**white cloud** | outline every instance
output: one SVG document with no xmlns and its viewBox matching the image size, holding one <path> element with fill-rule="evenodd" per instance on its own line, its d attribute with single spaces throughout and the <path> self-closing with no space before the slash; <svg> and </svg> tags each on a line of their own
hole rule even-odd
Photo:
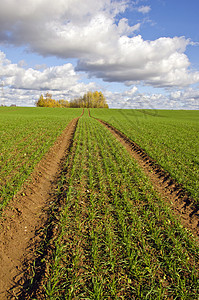
<svg viewBox="0 0 199 300">
<path fill-rule="evenodd" d="M 141 6 L 137 8 L 137 11 L 144 14 L 148 13 L 151 9 L 150 6 Z"/>
<path fill-rule="evenodd" d="M 184 37 L 163 37 L 152 41 L 144 40 L 141 35 L 135 35 L 141 28 L 142 21 L 136 22 L 131 27 L 126 18 L 118 19 L 118 14 L 124 12 L 128 7 L 143 14 L 148 13 L 151 9 L 148 5 L 139 6 L 140 1 L 98 0 L 22 0 L 1 0 L 0 21 L 0 42 L 19 46 L 23 45 L 30 50 L 44 56 L 52 55 L 63 58 L 75 58 L 79 59 L 76 70 L 71 64 L 66 64 L 49 68 L 44 65 L 39 65 L 34 68 L 27 68 L 22 61 L 17 64 L 13 64 L 5 58 L 4 53 L 0 52 L 0 76 L 11 89 L 42 90 L 54 90 L 57 94 L 63 90 L 65 94 L 70 93 L 74 95 L 87 87 L 91 89 L 94 84 L 88 85 L 81 83 L 77 71 L 85 71 L 90 77 L 94 76 L 109 82 L 121 82 L 127 85 L 137 85 L 141 83 L 155 87 L 174 88 L 172 87 L 182 88 L 199 82 L 199 72 L 190 69 L 190 62 L 185 53 L 186 47 L 194 43 Z M 121 96 L 131 102 L 129 92 L 134 98 L 139 97 L 135 88 Z M 170 98 L 174 102 L 179 99 L 177 94 Z M 144 99 L 148 99 L 146 95 Z"/>
<path fill-rule="evenodd" d="M 144 93 L 140 93 L 137 87 L 134 87 L 134 91 L 128 90 L 125 91 L 120 93 L 116 92 L 114 93 L 109 91 L 105 92 L 105 96 L 107 97 L 108 103 L 111 108 L 130 109 L 155 109 L 159 108 L 160 109 L 165 108 L 169 109 L 169 105 L 168 106 L 169 101 L 168 97 L 165 96 L 161 94 L 155 94 L 149 95 Z"/>
<path fill-rule="evenodd" d="M 135 94 L 138 90 L 139 89 L 135 86 L 129 90 L 126 90 L 123 95 L 127 96 L 131 96 Z"/>
<path fill-rule="evenodd" d="M 190 63 L 187 56 L 184 54 L 186 46 L 192 42 L 182 37 L 162 38 L 152 41 L 144 41 L 140 35 L 128 37 L 140 29 L 141 23 L 136 23 L 132 26 L 129 26 L 127 18 L 122 18 L 116 24 L 116 15 L 124 11 L 130 5 L 128 1 L 94 0 L 58 0 L 55 2 L 52 0 L 39 0 L 35 1 L 25 0 L 1 0 L 0 20 L 1 36 L 3 40 L 16 45 L 20 45 L 24 44 L 34 51 L 45 56 L 49 55 L 53 55 L 64 58 L 74 57 L 79 59 L 77 70 L 82 70 L 87 72 L 92 76 L 100 77 L 106 81 L 110 81 L 123 82 L 127 84 L 131 83 L 135 84 L 140 81 L 155 86 L 163 87 L 184 86 L 195 83 L 199 81 L 199 72 L 189 71 Z M 136 9 L 145 14 L 150 10 L 150 6 L 141 6 Z M 33 78 L 37 77 L 36 71 L 31 71 Z M 131 4 L 134 8 L 134 1 Z"/>
<path fill-rule="evenodd" d="M 50 91 L 53 95 L 53 97 L 64 98 L 70 99 L 74 97 L 78 97 L 83 94 L 90 90 L 95 90 L 97 85 L 93 82 L 86 84 L 80 81 L 81 77 L 75 71 L 73 65 L 69 63 L 59 66 L 45 68 L 42 72 L 41 70 L 30 68 L 25 69 L 21 63 L 15 64 L 8 60 L 3 52 L 0 51 L 0 81 L 4 86 L 4 102 L 8 105 L 13 103 L 19 105 L 33 106 L 38 96 L 38 95 L 47 91 Z"/>
<path fill-rule="evenodd" d="M 49 90 L 47 89 L 55 90 L 66 89 L 76 84 L 80 78 L 76 73 L 72 64 L 68 63 L 61 66 L 57 66 L 48 68 L 46 68 L 42 71 L 37 70 L 32 68 L 24 69 L 20 63 L 16 64 L 12 64 L 9 60 L 7 60 L 4 53 L 0 52 L 0 78 L 4 81 L 5 85 L 18 89 L 44 90 Z"/>
<path fill-rule="evenodd" d="M 155 111 L 157 109 L 195 109 L 199 110 L 199 90 L 195 90 L 192 88 L 190 88 L 183 90 L 176 91 L 169 94 L 160 93 L 146 93 L 140 92 L 138 88 L 135 85 L 132 90 L 128 89 L 125 91 L 119 93 L 115 92 L 106 91 L 105 94 L 107 98 L 109 106 L 113 108 L 130 109 L 151 109 Z"/>
<path fill-rule="evenodd" d="M 199 87 L 195 89 L 191 88 L 187 88 L 183 90 L 178 90 L 170 94 L 170 100 L 172 101 L 174 100 L 179 103 L 182 103 L 184 108 L 186 109 L 186 108 L 190 109 L 195 109 L 199 110 Z"/>
<path fill-rule="evenodd" d="M 160 38 L 154 41 L 144 41 L 140 35 L 130 38 L 126 36 L 121 36 L 118 40 L 117 45 L 110 56 L 110 48 L 108 56 L 104 47 L 104 56 L 88 59 L 81 59 L 78 64 L 77 70 L 83 70 L 89 72 L 91 75 L 102 78 L 106 81 L 112 81 L 123 82 L 127 84 L 133 84 L 142 81 L 147 84 L 159 87 L 165 87 L 184 86 L 199 82 L 199 72 L 193 72 L 189 71 L 190 63 L 187 56 L 183 53 L 190 41 L 183 37 L 165 38 Z"/>
<path fill-rule="evenodd" d="M 139 30 L 141 25 L 142 24 L 138 23 L 133 26 L 129 26 L 128 24 L 128 20 L 125 18 L 124 18 L 120 20 L 118 26 L 118 31 L 120 35 L 130 35 L 135 31 Z"/>
<path fill-rule="evenodd" d="M 181 91 L 178 90 L 178 91 L 171 92 L 171 98 L 174 99 L 179 99 L 181 96 Z"/>
</svg>

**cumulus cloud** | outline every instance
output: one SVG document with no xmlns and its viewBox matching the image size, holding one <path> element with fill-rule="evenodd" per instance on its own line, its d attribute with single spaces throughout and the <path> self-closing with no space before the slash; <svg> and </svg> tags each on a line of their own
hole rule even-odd
<svg viewBox="0 0 199 300">
<path fill-rule="evenodd" d="M 21 63 L 15 64 L 11 63 L 6 57 L 4 53 L 0 51 L 0 77 L 4 82 L 4 84 L 13 88 L 20 89 L 43 90 L 49 90 L 47 89 L 56 90 L 65 89 L 72 86 L 76 84 L 80 77 L 76 73 L 72 64 L 68 63 L 61 66 L 58 66 L 46 68 L 42 71 L 36 69 L 30 68 L 25 69 Z"/>
<path fill-rule="evenodd" d="M 192 88 L 188 88 L 165 94 L 166 93 L 146 93 L 140 92 L 138 88 L 135 86 L 132 88 L 126 90 L 122 92 L 115 92 L 105 91 L 105 94 L 108 100 L 108 103 L 110 107 L 118 108 L 123 109 L 150 109 L 154 111 L 157 109 L 184 109 L 199 110 L 199 90 L 197 90 Z"/>
<path fill-rule="evenodd" d="M 183 37 L 165 38 L 160 38 L 154 41 L 144 41 L 140 35 L 130 38 L 126 36 L 121 36 L 118 40 L 117 47 L 117 51 L 113 51 L 111 55 L 105 55 L 102 57 L 87 59 L 81 59 L 78 64 L 77 70 L 83 70 L 88 72 L 92 75 L 97 77 L 102 78 L 106 81 L 111 81 L 123 82 L 129 85 L 139 81 L 143 81 L 147 84 L 159 87 L 165 87 L 184 86 L 198 82 L 199 82 L 199 72 L 193 72 L 189 71 L 190 62 L 184 52 L 190 41 Z"/>
<path fill-rule="evenodd" d="M 39 0 L 35 1 L 25 0 L 2 0 L 0 14 L 0 36 L 2 41 L 19 45 L 27 45 L 30 49 L 38 52 L 44 55 L 55 55 L 63 57 L 77 57 L 94 52 L 96 42 L 99 49 L 101 43 L 106 44 L 112 34 L 115 36 L 117 32 L 117 27 L 114 23 L 114 17 L 119 13 L 124 12 L 127 6 L 127 1 L 95 0 L 57 0 L 56 2 L 52 0 Z M 122 28 L 129 32 L 128 24 L 123 19 L 119 26 L 119 32 Z"/>
<path fill-rule="evenodd" d="M 134 87 L 130 89 L 125 91 L 123 94 L 123 95 L 129 97 L 127 96 L 131 96 L 135 94 L 138 90 L 138 89 L 135 85 Z"/>
<path fill-rule="evenodd" d="M 96 89 L 96 84 L 93 82 L 86 84 L 80 81 L 81 77 L 76 73 L 72 64 L 70 63 L 59 66 L 51 67 L 47 67 L 42 70 L 36 69 L 30 68 L 24 68 L 24 63 L 13 64 L 11 61 L 7 59 L 5 54 L 0 51 L 0 82 L 3 83 L 4 89 L 4 101 L 8 105 L 13 103 L 13 100 L 18 102 L 14 104 L 23 105 L 34 105 L 35 99 L 37 99 L 39 94 L 49 91 L 53 94 L 54 97 L 62 98 L 66 98 L 70 99 L 74 97 L 79 97 L 79 95 L 82 95 L 88 91 Z M 40 66 L 41 69 L 45 66 Z M 13 94 L 15 94 L 14 99 Z"/>
<path fill-rule="evenodd" d="M 33 69 L 24 67 L 22 61 L 17 65 L 8 62 L 4 56 L 0 76 L 5 77 L 5 81 L 10 87 L 18 89 L 46 89 L 50 87 L 54 90 L 67 89 L 74 85 L 76 88 L 79 78 L 76 72 L 81 71 L 87 72 L 91 78 L 93 76 L 109 82 L 122 82 L 128 85 L 135 85 L 142 83 L 156 87 L 170 88 L 175 87 L 181 88 L 199 82 L 199 72 L 191 70 L 189 60 L 185 53 L 186 47 L 193 42 L 184 37 L 160 38 L 153 41 L 144 40 L 141 35 L 136 35 L 141 28 L 142 21 L 129 25 L 127 18 L 118 19 L 118 15 L 124 13 L 127 8 L 131 8 L 143 14 L 149 13 L 151 7 L 146 5 L 139 6 L 140 1 L 98 0 L 34 0 L 1 0 L 0 21 L 0 42 L 19 46 L 23 45 L 30 50 L 44 56 L 52 55 L 63 58 L 75 58 L 79 59 L 76 69 L 70 64 L 49 68 L 37 66 Z"/>
<path fill-rule="evenodd" d="M 199 86 L 197 89 L 189 88 L 187 88 L 183 90 L 179 90 L 175 91 L 170 94 L 170 99 L 171 101 L 175 101 L 183 104 L 183 108 L 188 109 L 194 109 L 198 110 L 199 108 Z"/>
</svg>

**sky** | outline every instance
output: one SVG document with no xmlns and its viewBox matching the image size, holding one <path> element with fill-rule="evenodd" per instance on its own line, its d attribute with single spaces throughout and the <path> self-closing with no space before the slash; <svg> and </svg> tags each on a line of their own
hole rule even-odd
<svg viewBox="0 0 199 300">
<path fill-rule="evenodd" d="M 162 109 L 199 109 L 199 20 L 198 16 L 199 6 L 199 0 L 119 0 L 25 0 L 1 0 L 0 19 L 0 105 L 34 106 L 41 94 L 51 93 L 53 98 L 69 100 L 81 96 L 88 91 L 102 91 L 106 98 L 110 108 L 139 108 Z"/>
</svg>

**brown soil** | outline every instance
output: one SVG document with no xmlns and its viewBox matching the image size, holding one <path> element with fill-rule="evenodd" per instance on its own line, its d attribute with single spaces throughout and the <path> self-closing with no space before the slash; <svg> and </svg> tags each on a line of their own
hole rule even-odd
<svg viewBox="0 0 199 300">
<path fill-rule="evenodd" d="M 155 188 L 166 202 L 170 204 L 172 209 L 183 225 L 193 233 L 198 239 L 199 235 L 199 208 L 195 201 L 191 198 L 188 194 L 175 180 L 171 178 L 170 174 L 166 172 L 152 159 L 148 155 L 142 148 L 118 130 L 109 124 L 104 121 L 98 119 L 98 121 L 108 128 L 113 135 L 123 144 L 130 154 L 134 157 L 146 174 L 150 179 L 152 183 Z"/>
<path fill-rule="evenodd" d="M 23 265 L 25 260 L 34 257 L 34 250 L 32 246 L 30 247 L 36 240 L 35 232 L 45 224 L 47 217 L 47 213 L 48 207 L 53 198 L 52 194 L 55 187 L 55 183 L 61 167 L 61 160 L 67 156 L 71 145 L 78 121 L 79 118 L 72 120 L 57 140 L 54 145 L 36 167 L 29 181 L 25 183 L 22 189 L 3 211 L 1 220 L 0 221 L 0 264 L 1 268 L 0 275 L 0 299 L 18 299 L 17 294 L 23 285 L 23 278 L 24 274 Z"/>
</svg>

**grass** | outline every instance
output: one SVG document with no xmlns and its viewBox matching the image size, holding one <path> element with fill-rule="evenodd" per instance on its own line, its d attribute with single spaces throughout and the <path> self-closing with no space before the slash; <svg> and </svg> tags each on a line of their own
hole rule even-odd
<svg viewBox="0 0 199 300">
<path fill-rule="evenodd" d="M 1 210 L 20 189 L 25 180 L 29 177 L 35 166 L 41 159 L 45 153 L 46 153 L 63 130 L 72 119 L 81 115 L 81 109 L 70 109 L 26 108 L 18 108 L 0 107 L 0 133 L 1 137 L 0 144 L 0 208 Z"/>
<path fill-rule="evenodd" d="M 167 171 L 168 171 L 173 178 L 184 187 L 195 200 L 197 203 L 199 200 L 199 189 L 198 191 L 199 182 L 199 111 L 183 111 L 149 110 L 125 110 L 113 109 L 109 110 L 91 109 L 91 115 L 95 117 L 103 120 L 111 124 L 125 134 L 142 148 Z"/>
<path fill-rule="evenodd" d="M 150 183 L 134 161 L 123 147 L 102 124 L 85 114 L 79 121 L 71 154 L 67 159 L 64 169 L 59 182 L 56 196 L 63 205 L 58 215 L 56 207 L 55 215 L 57 220 L 56 229 L 56 235 L 53 242 L 51 259 L 47 265 L 48 272 L 45 281 L 44 299 L 197 299 L 199 291 L 198 260 L 198 248 L 191 234 L 185 230 L 162 200 L 158 198 Z"/>
</svg>

